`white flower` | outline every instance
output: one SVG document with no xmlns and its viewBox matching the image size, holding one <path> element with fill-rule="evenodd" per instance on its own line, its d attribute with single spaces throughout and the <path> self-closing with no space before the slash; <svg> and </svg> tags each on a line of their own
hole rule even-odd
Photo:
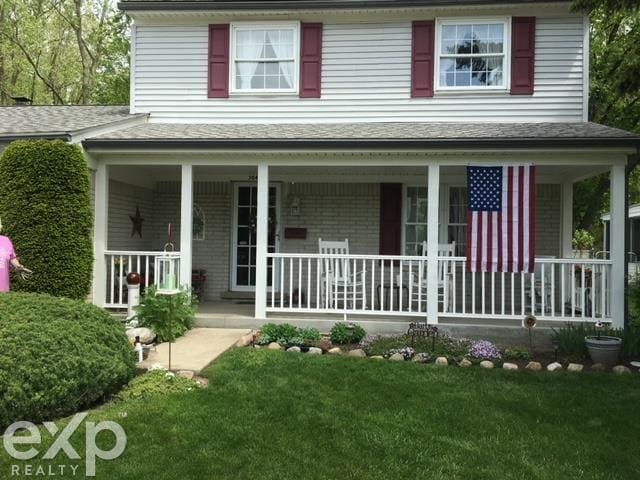
<svg viewBox="0 0 640 480">
<path fill-rule="evenodd" d="M 147 370 L 152 371 L 157 370 L 161 370 L 165 371 L 167 370 L 165 367 L 158 363 L 155 363 Z"/>
<path fill-rule="evenodd" d="M 167 372 L 165 375 L 166 378 L 174 378 L 175 376 L 176 375 L 172 372 Z"/>
</svg>

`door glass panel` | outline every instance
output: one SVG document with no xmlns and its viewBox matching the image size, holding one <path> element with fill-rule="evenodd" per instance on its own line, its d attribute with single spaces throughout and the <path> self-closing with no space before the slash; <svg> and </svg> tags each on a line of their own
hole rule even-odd
<svg viewBox="0 0 640 480">
<path fill-rule="evenodd" d="M 235 260 L 236 270 L 236 287 L 254 287 L 256 270 L 256 239 L 257 217 L 257 186 L 239 186 L 237 194 L 236 219 L 236 244 L 234 250 L 236 256 Z M 276 187 L 269 187 L 268 252 L 276 252 L 278 225 L 277 198 L 278 192 Z M 272 260 L 268 260 L 267 282 L 271 287 L 272 275 Z"/>
</svg>

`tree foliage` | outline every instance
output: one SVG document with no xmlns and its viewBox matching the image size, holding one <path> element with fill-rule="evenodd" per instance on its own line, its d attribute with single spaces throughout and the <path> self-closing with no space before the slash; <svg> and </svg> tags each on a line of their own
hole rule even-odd
<svg viewBox="0 0 640 480">
<path fill-rule="evenodd" d="M 12 97 L 20 96 L 30 98 L 34 104 L 81 104 L 100 103 L 105 104 L 128 103 L 128 18 L 116 10 L 115 3 L 110 0 L 0 0 L 0 104 L 7 105 Z"/>
<path fill-rule="evenodd" d="M 84 300 L 90 292 L 93 260 L 92 243 L 92 213 L 90 203 L 90 188 L 88 167 L 79 147 L 60 141 L 42 141 L 16 141 L 8 146 L 0 159 L 0 214 L 3 224 L 3 230 L 13 241 L 22 262 L 35 272 L 27 282 L 14 282 L 14 289 Z"/>
<path fill-rule="evenodd" d="M 589 117 L 591 121 L 640 133 L 640 3 L 636 0 L 575 0 L 574 8 L 584 11 L 590 15 L 591 24 L 590 61 L 590 98 Z M 601 234 L 600 229 L 599 215 L 609 209 L 609 178 L 607 173 L 577 183 L 574 188 L 574 220 L 577 228 L 590 230 L 597 234 Z M 640 173 L 636 168 L 630 175 L 629 198 L 631 203 L 640 202 Z"/>
</svg>

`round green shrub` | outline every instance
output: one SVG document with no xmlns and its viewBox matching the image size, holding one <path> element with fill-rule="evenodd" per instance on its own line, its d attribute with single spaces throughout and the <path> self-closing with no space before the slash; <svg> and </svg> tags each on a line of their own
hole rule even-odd
<svg viewBox="0 0 640 480">
<path fill-rule="evenodd" d="M 71 414 L 94 404 L 114 394 L 133 377 L 135 370 L 134 354 L 126 335 L 123 325 L 105 311 L 93 305 L 78 301 L 38 294 L 10 292 L 0 295 L 0 429 L 18 420 L 38 422 L 54 419 Z"/>
<path fill-rule="evenodd" d="M 8 146 L 0 158 L 0 215 L 3 225 L 3 233 L 12 239 L 22 263 L 35 272 L 27 282 L 21 282 L 16 278 L 11 287 L 16 290 L 44 293 L 78 299 L 84 299 L 90 292 L 93 259 L 92 244 L 92 213 L 90 201 L 90 185 L 88 167 L 79 147 L 60 141 L 15 141 Z"/>
<path fill-rule="evenodd" d="M 347 344 L 358 343 L 365 337 L 366 333 L 362 327 L 356 324 L 348 324 L 337 322 L 332 328 L 330 332 L 330 337 L 333 344 Z"/>
</svg>

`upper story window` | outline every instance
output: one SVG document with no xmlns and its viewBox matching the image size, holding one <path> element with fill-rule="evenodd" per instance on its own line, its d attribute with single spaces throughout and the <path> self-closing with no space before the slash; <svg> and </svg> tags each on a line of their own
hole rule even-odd
<svg viewBox="0 0 640 480">
<path fill-rule="evenodd" d="M 231 79 L 232 93 L 297 93 L 298 59 L 299 55 L 298 50 L 299 26 L 296 22 L 285 24 L 232 24 L 232 51 Z"/>
<path fill-rule="evenodd" d="M 481 89 L 506 89 L 508 76 L 508 22 L 504 20 L 483 20 L 479 21 L 457 20 L 442 20 L 438 22 L 437 39 L 437 85 L 439 90 Z"/>
</svg>

